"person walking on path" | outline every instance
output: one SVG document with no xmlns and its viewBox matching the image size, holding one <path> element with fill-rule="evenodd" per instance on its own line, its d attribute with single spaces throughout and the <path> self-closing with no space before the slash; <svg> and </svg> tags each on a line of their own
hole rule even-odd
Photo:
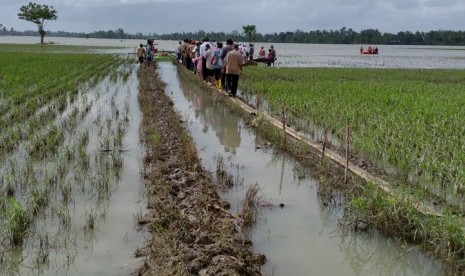
<svg viewBox="0 0 465 276">
<path fill-rule="evenodd" d="M 220 58 L 222 52 L 223 44 L 220 42 L 217 43 L 217 48 L 213 51 L 214 67 L 214 76 L 216 84 L 217 89 L 222 89 L 222 85 L 221 81 L 222 77 L 223 59 Z"/>
<path fill-rule="evenodd" d="M 224 62 L 225 59 L 227 54 L 234 49 L 233 43 L 232 39 L 227 39 L 226 44 L 222 49 L 220 57 L 222 61 L 223 66 L 222 70 L 221 81 L 221 86 L 224 91 L 229 91 L 230 88 L 227 87 L 226 82 L 226 75 L 225 71 Z"/>
<path fill-rule="evenodd" d="M 216 84 L 213 77 L 214 77 L 214 70 L 215 64 L 214 53 L 213 49 L 211 49 L 209 44 L 207 44 L 206 47 L 205 54 L 206 72 L 206 76 L 205 78 L 207 82 L 207 84 L 212 84 L 216 85 Z"/>
<path fill-rule="evenodd" d="M 182 63 L 182 52 L 181 54 L 183 42 L 181 41 L 179 41 L 178 46 L 176 48 L 176 53 L 177 57 L 176 60 L 181 63 Z"/>
<path fill-rule="evenodd" d="M 202 77 L 205 82 L 207 82 L 208 78 L 207 70 L 206 65 L 206 56 L 205 58 L 206 50 L 206 45 L 209 45 L 210 48 L 213 48 L 210 42 L 208 37 L 205 37 L 203 40 L 202 44 L 200 46 L 200 55 L 202 59 Z"/>
<path fill-rule="evenodd" d="M 239 51 L 239 45 L 236 44 L 233 51 L 231 51 L 226 55 L 225 59 L 226 85 L 230 91 L 228 91 L 229 96 L 235 97 L 237 93 L 238 81 L 241 74 L 242 76 L 242 56 Z"/>
<path fill-rule="evenodd" d="M 147 41 L 148 43 L 146 47 L 146 55 L 147 67 L 150 67 L 151 63 L 152 60 L 154 55 L 153 46 L 153 41 L 150 39 Z"/>
<path fill-rule="evenodd" d="M 140 44 L 140 46 L 137 50 L 138 59 L 141 66 L 143 63 L 146 55 L 146 51 L 143 45 L 144 44 Z"/>
</svg>

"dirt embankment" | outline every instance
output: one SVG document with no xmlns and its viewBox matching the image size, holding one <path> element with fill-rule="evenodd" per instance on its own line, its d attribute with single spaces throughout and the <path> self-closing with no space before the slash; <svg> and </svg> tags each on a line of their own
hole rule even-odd
<svg viewBox="0 0 465 276">
<path fill-rule="evenodd" d="M 214 182 L 209 174 L 202 169 L 193 142 L 184 129 L 179 116 L 173 109 L 173 102 L 164 94 L 164 86 L 154 69 L 141 68 L 139 72 L 140 90 L 139 100 L 143 115 L 141 132 L 147 151 L 144 161 L 144 177 L 146 182 L 148 198 L 148 214 L 139 223 L 147 223 L 152 239 L 146 253 L 148 257 L 144 265 L 137 273 L 141 275 L 261 275 L 260 268 L 265 263 L 265 256 L 252 253 L 250 246 L 250 242 L 241 238 L 236 218 L 226 211 L 230 204 L 220 199 Z"/>
</svg>

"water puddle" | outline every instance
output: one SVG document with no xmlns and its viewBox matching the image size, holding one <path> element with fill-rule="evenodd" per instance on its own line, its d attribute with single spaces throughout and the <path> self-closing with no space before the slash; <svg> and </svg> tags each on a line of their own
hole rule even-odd
<svg viewBox="0 0 465 276">
<path fill-rule="evenodd" d="M 6 159 L 0 166 L 2 176 L 0 183 L 3 190 L 10 190 L 13 196 L 28 217 L 28 230 L 23 242 L 12 247 L 7 240 L 2 238 L 0 249 L 0 274 L 77 275 L 128 275 L 140 266 L 142 262 L 133 256 L 138 247 L 142 247 L 147 234 L 143 229 L 137 230 L 137 218 L 145 213 L 146 197 L 141 175 L 143 148 L 139 141 L 139 129 L 141 117 L 138 100 L 137 66 L 121 66 L 119 74 L 110 76 L 93 86 L 83 86 L 76 100 L 68 100 L 67 107 L 53 123 L 51 129 L 58 128 L 62 137 L 55 150 L 47 153 L 39 158 L 30 155 L 30 141 L 24 141 L 23 145 L 19 145 L 17 152 Z M 0 226 L 2 237 L 9 235 L 7 222 Z M 8 209 L 13 205 L 8 201 Z"/>
<path fill-rule="evenodd" d="M 250 234 L 255 251 L 265 254 L 268 260 L 263 269 L 264 275 L 309 275 L 310 270 L 312 275 L 447 275 L 447 268 L 440 262 L 420 252 L 413 246 L 402 244 L 379 235 L 375 232 L 354 233 L 339 227 L 338 223 L 343 214 L 338 205 L 345 199 L 337 194 L 326 194 L 319 190 L 318 182 L 311 177 L 311 173 L 285 154 L 278 153 L 257 137 L 254 131 L 248 128 L 243 121 L 218 102 L 207 92 L 181 75 L 172 63 L 159 63 L 159 70 L 162 80 L 167 83 L 166 92 L 172 98 L 175 107 L 183 118 L 196 144 L 204 166 L 212 172 L 216 171 L 217 161 L 222 159 L 228 171 L 234 178 L 235 186 L 223 195 L 231 204 L 231 211 L 236 212 L 248 186 L 257 183 L 260 187 L 263 200 L 267 202 L 260 212 L 260 221 Z"/>
</svg>

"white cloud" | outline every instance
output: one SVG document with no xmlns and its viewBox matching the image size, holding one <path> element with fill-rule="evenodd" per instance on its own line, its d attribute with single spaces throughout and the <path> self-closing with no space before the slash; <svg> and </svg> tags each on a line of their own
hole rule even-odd
<svg viewBox="0 0 465 276">
<path fill-rule="evenodd" d="M 266 33 L 301 30 L 305 31 L 338 29 L 345 27 L 358 31 L 369 28 L 375 28 L 383 32 L 414 31 L 418 30 L 423 31 L 442 29 L 460 30 L 465 27 L 465 17 L 461 16 L 465 11 L 465 0 L 396 0 L 384 1 L 374 0 L 370 1 L 350 0 L 246 0 L 224 1 L 217 2 L 204 0 L 45 0 L 41 3 L 54 6 L 58 13 L 58 20 L 49 23 L 46 27 L 53 31 L 61 30 L 65 31 L 88 32 L 121 28 L 128 32 L 156 33 L 187 32 L 202 30 L 230 32 L 234 30 L 242 31 L 242 25 L 255 24 L 259 33 Z M 20 30 L 35 29 L 34 24 L 17 19 L 17 14 L 21 5 L 27 4 L 30 0 L 0 0 L 2 8 L 1 24 Z"/>
</svg>

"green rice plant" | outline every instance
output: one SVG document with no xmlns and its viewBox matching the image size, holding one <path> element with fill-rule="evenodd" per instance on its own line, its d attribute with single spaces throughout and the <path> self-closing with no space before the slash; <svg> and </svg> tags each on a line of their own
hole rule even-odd
<svg viewBox="0 0 465 276">
<path fill-rule="evenodd" d="M 91 209 L 90 213 L 87 213 L 86 216 L 86 220 L 85 229 L 90 230 L 94 230 L 95 226 L 95 222 L 96 218 Z"/>
<path fill-rule="evenodd" d="M 279 68 L 247 67 L 239 87 L 247 94 L 253 93 L 261 96 L 269 107 L 272 115 L 279 116 L 282 108 L 286 107 L 289 121 L 302 121 L 302 129 L 328 128 L 329 134 L 344 142 L 344 130 L 348 121 L 351 127 L 351 141 L 352 155 L 364 160 L 380 171 L 388 172 L 390 176 L 422 188 L 457 206 L 462 204 L 465 193 L 465 174 L 462 169 L 465 164 L 464 144 L 460 141 L 465 135 L 465 124 L 461 121 L 465 116 L 465 92 L 464 87 L 465 81 L 460 70 L 381 69 L 311 68 Z"/>
<path fill-rule="evenodd" d="M 16 245 L 22 245 L 25 236 L 27 232 L 27 228 L 30 220 L 29 216 L 24 209 L 20 202 L 14 197 L 10 197 L 7 202 L 6 211 L 6 218 L 8 222 L 8 228 L 10 235 L 10 240 L 11 244 Z"/>
<path fill-rule="evenodd" d="M 240 217 L 242 218 L 244 227 L 249 228 L 253 227 L 257 222 L 259 213 L 258 204 L 261 199 L 261 195 L 259 194 L 261 189 L 257 183 L 256 184 L 248 186 L 244 199 L 241 202 L 241 208 Z"/>
<path fill-rule="evenodd" d="M 71 216 L 68 208 L 63 206 L 55 210 L 57 218 L 61 227 L 66 230 L 67 228 L 68 230 L 71 225 Z"/>
<path fill-rule="evenodd" d="M 462 218 L 447 211 L 443 217 L 419 213 L 413 206 L 413 204 L 407 197 L 400 195 L 387 195 L 369 182 L 361 194 L 356 196 L 350 200 L 345 217 L 352 225 L 355 230 L 359 230 L 361 225 L 369 225 L 374 226 L 382 233 L 392 236 L 402 238 L 404 241 L 417 243 L 427 251 L 433 252 L 437 256 L 444 260 L 453 264 L 456 266 L 457 271 L 463 271 L 464 265 L 462 261 L 465 255 L 465 230 L 462 225 Z"/>
</svg>

